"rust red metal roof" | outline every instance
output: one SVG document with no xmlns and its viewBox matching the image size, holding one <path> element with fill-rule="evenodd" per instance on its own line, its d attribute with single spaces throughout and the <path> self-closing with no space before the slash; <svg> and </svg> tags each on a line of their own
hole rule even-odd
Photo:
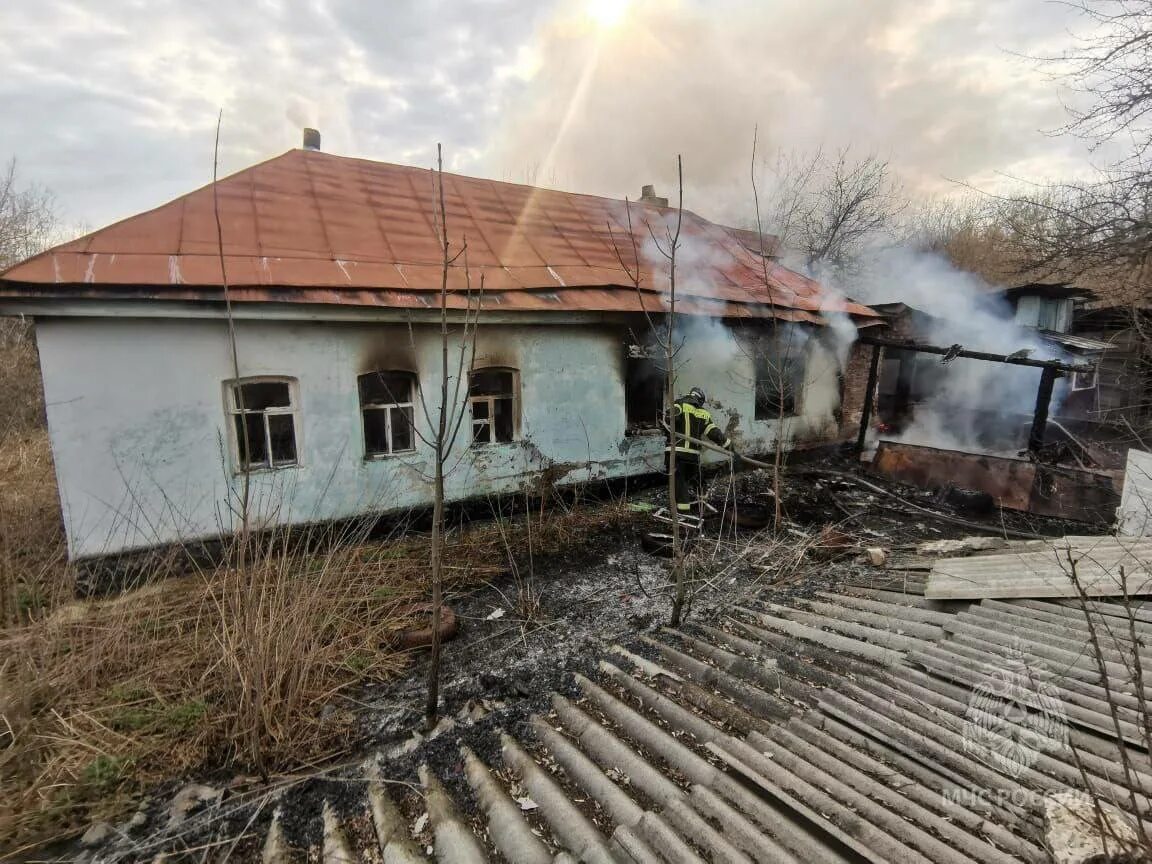
<svg viewBox="0 0 1152 864">
<path fill-rule="evenodd" d="M 441 256 L 435 223 L 434 175 L 428 170 L 294 149 L 217 182 L 225 265 L 233 302 L 281 302 L 412 308 L 436 306 Z M 667 266 L 653 247 L 651 233 L 660 238 L 676 210 L 633 204 L 630 213 L 641 262 L 639 295 L 621 262 L 635 263 L 624 201 L 447 174 L 443 175 L 450 238 L 457 250 L 466 238 L 468 274 L 475 290 L 483 274 L 486 306 L 513 310 L 658 311 L 668 286 Z M 167 300 L 222 300 L 224 295 L 211 184 L 161 206 L 42 253 L 0 274 L 0 298 L 121 298 Z M 684 210 L 677 285 L 679 312 L 728 317 L 768 317 L 819 322 L 821 312 L 836 310 L 873 318 L 872 309 L 827 296 L 818 283 L 769 260 L 766 286 L 762 259 L 725 228 Z M 454 264 L 449 283 L 451 306 L 465 306 L 465 261 Z"/>
</svg>

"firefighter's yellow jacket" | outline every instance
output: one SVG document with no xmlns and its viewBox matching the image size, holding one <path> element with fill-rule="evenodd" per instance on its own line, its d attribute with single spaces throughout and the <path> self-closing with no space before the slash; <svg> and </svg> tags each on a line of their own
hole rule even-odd
<svg viewBox="0 0 1152 864">
<path fill-rule="evenodd" d="M 708 440 L 720 447 L 726 448 L 730 445 L 728 438 L 714 422 L 709 411 L 701 407 L 697 407 L 689 401 L 682 399 L 672 405 L 668 425 L 676 434 L 675 448 L 679 456 L 700 457 L 700 446 L 687 438 L 699 440 Z M 670 440 L 669 447 L 673 444 Z"/>
</svg>

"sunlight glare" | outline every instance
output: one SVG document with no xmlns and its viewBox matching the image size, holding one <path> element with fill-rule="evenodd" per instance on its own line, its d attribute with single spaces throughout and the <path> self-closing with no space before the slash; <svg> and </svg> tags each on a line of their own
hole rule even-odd
<svg viewBox="0 0 1152 864">
<path fill-rule="evenodd" d="M 587 7 L 587 14 L 598 26 L 605 28 L 613 28 L 620 24 L 627 12 L 631 0 L 588 0 Z"/>
</svg>

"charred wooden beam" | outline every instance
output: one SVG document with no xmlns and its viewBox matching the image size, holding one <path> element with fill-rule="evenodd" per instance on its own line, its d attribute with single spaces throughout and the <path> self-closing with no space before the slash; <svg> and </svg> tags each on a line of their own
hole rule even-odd
<svg viewBox="0 0 1152 864">
<path fill-rule="evenodd" d="M 1043 446 L 1051 399 L 1055 381 L 1059 371 L 1054 368 L 1048 367 L 1043 370 L 1038 390 L 1032 425 L 1029 437 L 1028 448 L 1034 455 Z"/>
<path fill-rule="evenodd" d="M 861 343 L 879 347 L 973 359 L 1037 368 L 1072 372 L 1090 370 L 1092 364 L 1075 364 L 1054 360 L 1034 360 L 1030 358 L 961 349 L 956 351 L 949 347 L 920 344 L 909 341 L 890 340 L 873 337 L 860 337 Z"/>
<path fill-rule="evenodd" d="M 880 347 L 873 345 L 864 401 L 863 404 L 856 448 L 857 453 L 862 453 L 864 449 L 873 407 L 874 398 L 877 385 L 880 360 L 883 352 Z"/>
</svg>

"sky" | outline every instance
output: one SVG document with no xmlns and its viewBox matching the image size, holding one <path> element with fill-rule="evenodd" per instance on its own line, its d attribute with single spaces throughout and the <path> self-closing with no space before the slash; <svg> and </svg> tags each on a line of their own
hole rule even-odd
<svg viewBox="0 0 1152 864">
<path fill-rule="evenodd" d="M 1080 141 L 1051 133 L 1065 121 L 1065 93 L 1049 68 L 1031 58 L 1060 52 L 1082 25 L 1067 5 L 1046 0 L 356 0 L 4 0 L 0 5 L 0 42 L 6 53 L 0 84 L 0 159 L 16 158 L 20 178 L 52 188 L 69 223 L 95 228 L 162 203 L 211 181 L 216 117 L 223 110 L 219 169 L 223 175 L 299 146 L 302 126 L 320 128 L 327 152 L 422 166 L 433 164 L 436 143 L 442 141 L 450 171 L 598 194 L 636 197 L 645 182 L 672 196 L 678 154 L 684 162 L 685 206 L 712 218 L 738 220 L 750 210 L 753 134 L 758 131 L 760 155 L 843 147 L 888 158 L 913 194 L 951 194 L 960 182 L 993 189 L 1015 177 L 1041 181 L 1083 173 L 1089 156 Z"/>
</svg>

